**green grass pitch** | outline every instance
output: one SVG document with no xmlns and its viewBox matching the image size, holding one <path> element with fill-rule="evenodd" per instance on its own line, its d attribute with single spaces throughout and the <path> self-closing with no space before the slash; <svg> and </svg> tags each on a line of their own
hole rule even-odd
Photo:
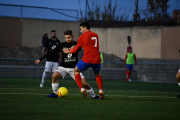
<svg viewBox="0 0 180 120">
<path fill-rule="evenodd" d="M 180 98 L 176 98 L 177 95 L 180 94 L 180 88 L 178 84 L 170 83 L 152 83 L 136 82 L 114 81 L 116 80 L 103 81 L 104 90 L 105 96 L 105 100 L 99 100 L 91 99 L 90 94 L 85 98 L 83 98 L 77 86 L 75 81 L 71 79 L 60 79 L 59 81 L 60 87 L 66 87 L 69 92 L 68 96 L 64 98 L 47 98 L 47 95 L 52 93 L 51 86 L 51 79 L 46 79 L 44 87 L 40 89 L 39 84 L 42 79 L 32 78 L 0 78 L 0 120 L 180 120 Z M 94 89 L 96 94 L 98 94 L 98 88 L 95 80 L 86 80 Z"/>
</svg>

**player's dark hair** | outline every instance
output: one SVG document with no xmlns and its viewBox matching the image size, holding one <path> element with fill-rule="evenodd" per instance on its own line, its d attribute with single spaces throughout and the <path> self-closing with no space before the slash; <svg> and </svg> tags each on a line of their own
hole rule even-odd
<svg viewBox="0 0 180 120">
<path fill-rule="evenodd" d="M 80 26 L 85 27 L 89 30 L 90 30 L 90 24 L 86 22 L 82 22 L 80 25 Z"/>
<path fill-rule="evenodd" d="M 46 38 L 45 37 L 46 34 L 48 38 L 48 34 L 46 33 L 45 33 L 42 38 Z"/>
<path fill-rule="evenodd" d="M 57 32 L 55 30 L 51 30 L 51 34 L 53 32 Z"/>
<path fill-rule="evenodd" d="M 67 29 L 68 30 L 64 31 L 64 35 L 72 35 L 73 34 L 71 30 Z"/>
</svg>

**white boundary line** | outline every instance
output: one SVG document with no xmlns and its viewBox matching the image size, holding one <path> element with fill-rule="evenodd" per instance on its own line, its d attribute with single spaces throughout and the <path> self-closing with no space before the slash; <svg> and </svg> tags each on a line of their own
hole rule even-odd
<svg viewBox="0 0 180 120">
<path fill-rule="evenodd" d="M 179 93 L 167 92 L 162 92 L 148 91 L 147 92 L 135 90 L 123 91 L 125 90 L 115 91 L 111 91 L 113 90 L 107 92 L 119 93 L 118 92 L 120 93 L 125 92 L 140 93 L 151 93 L 166 94 L 177 94 Z M 105 96 L 112 96 L 127 97 L 138 97 L 145 98 L 145 97 L 149 98 L 153 97 L 158 98 L 177 98 L 175 97 L 161 96 L 135 96 L 121 95 L 109 95 L 105 94 Z M 12 88 L 0 88 L 1 89 L 7 89 L 5 90 L 11 89 L 9 90 L 15 89 L 30 90 L 41 90 L 39 91 L 44 90 L 42 91 L 47 90 L 51 90 L 53 89 L 49 89 L 39 88 L 40 89 L 36 88 L 35 89 L 33 88 L 28 88 L 30 87 L 24 88 L 25 87 L 20 88 L 22 87 L 18 88 L 14 87 Z M 45 95 L 45 96 L 48 94 L 33 93 L 0 93 L 0 95 L 7 94 L 7 95 L 10 94 L 8 95 L 13 94 L 18 94 L 16 95 L 20 94 L 18 95 L 22 94 L 22 95 L 24 94 L 25 96 L 25 94 L 29 95 L 27 94 L 32 95 Z M 82 95 L 80 94 L 67 94 L 70 95 Z M 77 90 L 72 90 L 75 91 L 79 91 Z M 70 88 L 69 90 L 71 90 Z"/>
<path fill-rule="evenodd" d="M 126 97 L 131 97 L 136 98 L 134 97 L 147 98 L 152 98 L 150 97 L 155 98 L 153 97 L 158 98 L 177 98 L 175 97 L 161 96 L 135 96 L 121 95 L 104 95 L 107 96 L 113 96 Z M 0 95 L 12 95 L 10 94 L 19 95 L 47 95 L 47 94 L 33 93 L 0 93 Z M 82 95 L 80 94 L 67 94 L 70 95 Z"/>
<path fill-rule="evenodd" d="M 131 90 L 127 90 L 127 91 L 122 90 L 116 91 L 108 90 L 108 92 L 115 92 L 113 93 L 117 92 L 121 92 L 120 93 L 124 92 L 128 92 L 139 93 L 152 93 L 165 94 L 178 94 L 180 93 L 168 92 L 162 92 L 150 91 L 144 92 L 146 91 Z M 31 90 L 53 90 L 51 89 L 47 89 L 41 88 L 37 89 L 39 88 L 36 89 L 32 88 L 0 88 L 1 89 L 18 89 Z M 73 89 L 73 91 L 77 91 L 79 90 L 75 90 Z M 72 90 L 72 89 L 68 89 L 71 90 Z M 106 91 L 105 89 L 104 91 Z"/>
</svg>

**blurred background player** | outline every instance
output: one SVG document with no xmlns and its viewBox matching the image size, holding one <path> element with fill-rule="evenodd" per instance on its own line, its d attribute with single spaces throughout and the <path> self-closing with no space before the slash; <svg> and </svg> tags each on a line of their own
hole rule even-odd
<svg viewBox="0 0 180 120">
<path fill-rule="evenodd" d="M 133 52 L 132 54 L 132 49 L 130 46 L 128 53 L 126 54 L 124 62 L 126 65 L 127 72 L 126 73 L 126 81 L 131 81 L 130 77 L 133 70 L 133 65 L 136 64 L 137 64 L 136 57 L 136 56 Z"/>
<path fill-rule="evenodd" d="M 103 86 L 102 78 L 100 74 L 101 66 L 101 60 L 99 50 L 99 44 L 98 35 L 95 33 L 90 31 L 90 27 L 89 23 L 85 22 L 84 22 L 80 24 L 80 27 L 82 35 L 79 37 L 77 45 L 73 48 L 69 49 L 65 48 L 63 50 L 64 53 L 77 53 L 80 48 L 84 48 L 84 55 L 82 59 L 77 64 L 74 71 L 75 77 L 76 82 L 82 94 L 83 93 L 85 95 L 87 94 L 85 89 L 82 86 L 81 78 L 80 73 L 82 71 L 84 71 L 90 67 L 92 68 L 94 72 L 96 77 L 96 81 L 98 85 L 99 89 L 99 94 L 101 99 L 104 99 Z"/>
<path fill-rule="evenodd" d="M 45 69 L 42 76 L 42 80 L 40 84 L 40 88 L 41 86 L 42 88 L 45 81 L 46 76 L 47 78 L 48 72 L 53 72 L 58 69 L 59 63 L 57 63 L 61 61 L 61 54 L 60 52 L 56 52 L 51 55 L 47 57 L 45 65 Z M 53 30 L 51 32 L 51 38 L 47 40 L 48 41 L 43 45 L 42 54 L 43 57 L 46 50 L 47 48 L 48 50 L 48 52 L 56 48 L 59 43 L 60 45 L 60 42 L 56 36 L 56 32 L 57 31 Z"/>
<path fill-rule="evenodd" d="M 79 52 L 71 54 L 73 53 L 65 54 L 67 53 L 62 53 L 62 60 L 60 66 L 59 65 L 58 70 L 55 70 L 52 77 L 52 87 L 53 93 L 47 96 L 47 97 L 52 98 L 58 98 L 57 91 L 59 87 L 58 79 L 60 78 L 64 78 L 65 77 L 67 73 L 75 80 L 74 73 L 74 68 L 76 65 L 78 61 L 78 53 Z M 47 57 L 54 53 L 54 52 L 61 51 L 62 51 L 62 47 L 65 48 L 71 48 L 71 47 L 76 45 L 78 43 L 73 40 L 73 36 L 72 31 L 68 29 L 68 30 L 65 31 L 64 34 L 66 42 L 62 42 L 60 46 L 59 44 L 55 49 L 50 52 L 49 52 L 46 54 L 41 58 L 35 62 L 37 64 L 42 60 Z M 86 82 L 85 78 L 82 73 L 80 73 L 82 80 L 82 84 L 85 88 L 88 93 L 90 94 L 93 99 L 100 99 L 98 95 L 97 97 L 94 92 L 94 91 L 91 86 L 87 83 Z M 84 97 L 86 97 L 85 95 Z"/>
<path fill-rule="evenodd" d="M 179 87 L 180 85 L 180 68 L 177 74 L 176 73 L 176 77 Z M 180 98 L 180 94 L 176 97 L 179 98 Z"/>
<path fill-rule="evenodd" d="M 176 75 L 176 78 L 179 86 L 180 86 L 180 68 Z M 176 97 L 179 98 L 180 98 L 180 94 Z M 180 50 L 179 51 L 180 53 Z"/>
<path fill-rule="evenodd" d="M 45 44 L 48 40 L 48 35 L 49 34 L 45 33 L 42 38 L 42 46 L 45 46 Z"/>
</svg>

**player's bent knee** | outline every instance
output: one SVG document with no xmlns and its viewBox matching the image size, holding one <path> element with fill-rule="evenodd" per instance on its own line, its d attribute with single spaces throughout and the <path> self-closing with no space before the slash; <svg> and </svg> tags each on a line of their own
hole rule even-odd
<svg viewBox="0 0 180 120">
<path fill-rule="evenodd" d="M 180 78 L 180 74 L 179 71 L 176 75 L 176 79 L 179 79 Z"/>
<path fill-rule="evenodd" d="M 80 73 L 81 72 L 77 67 L 77 65 L 74 70 L 74 72 L 76 72 Z"/>
<path fill-rule="evenodd" d="M 53 79 L 57 79 L 62 77 L 61 73 L 60 73 L 56 71 L 55 71 L 52 76 Z"/>
<path fill-rule="evenodd" d="M 178 72 L 176 76 L 177 81 L 180 82 L 180 72 Z"/>
</svg>

